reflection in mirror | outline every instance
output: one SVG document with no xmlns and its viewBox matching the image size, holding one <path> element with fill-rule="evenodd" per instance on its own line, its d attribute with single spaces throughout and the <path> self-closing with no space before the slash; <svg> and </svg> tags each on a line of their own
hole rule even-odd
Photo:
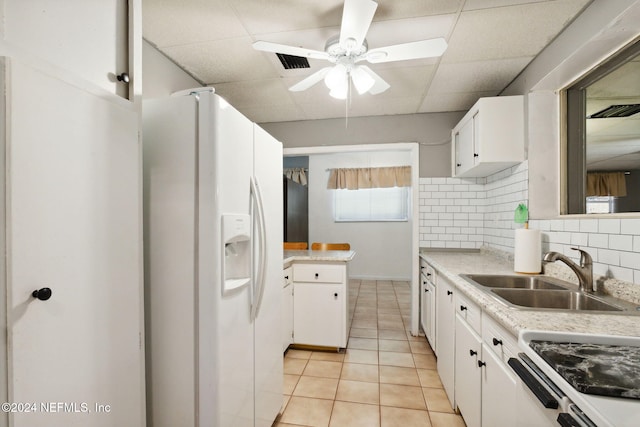
<svg viewBox="0 0 640 427">
<path fill-rule="evenodd" d="M 566 156 L 567 214 L 640 212 L 640 41 L 632 45 L 596 68 L 567 90 L 567 151 Z"/>
</svg>

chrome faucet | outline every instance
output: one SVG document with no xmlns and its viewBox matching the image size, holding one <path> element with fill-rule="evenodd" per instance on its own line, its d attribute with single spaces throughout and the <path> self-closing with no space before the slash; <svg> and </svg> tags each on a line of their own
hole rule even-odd
<svg viewBox="0 0 640 427">
<path fill-rule="evenodd" d="M 576 250 L 580 252 L 580 263 L 579 265 L 572 261 L 571 259 L 560 253 L 551 251 L 546 253 L 543 258 L 543 261 L 549 262 L 562 261 L 575 272 L 578 278 L 579 286 L 579 290 L 590 293 L 594 292 L 593 283 L 593 265 L 592 258 L 586 251 L 572 247 L 571 250 Z"/>
</svg>

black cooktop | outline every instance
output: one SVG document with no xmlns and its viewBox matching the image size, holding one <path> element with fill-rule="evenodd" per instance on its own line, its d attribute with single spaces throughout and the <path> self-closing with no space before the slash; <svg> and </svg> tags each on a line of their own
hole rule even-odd
<svg viewBox="0 0 640 427">
<path fill-rule="evenodd" d="M 640 399 L 640 347 L 628 346 L 532 340 L 529 346 L 539 355 L 572 386 L 582 393 L 636 399 Z"/>
</svg>

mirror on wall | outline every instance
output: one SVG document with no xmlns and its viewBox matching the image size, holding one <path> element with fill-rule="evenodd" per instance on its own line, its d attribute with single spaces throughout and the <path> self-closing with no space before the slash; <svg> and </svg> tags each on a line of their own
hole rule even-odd
<svg viewBox="0 0 640 427">
<path fill-rule="evenodd" d="M 566 116 L 567 120 L 566 151 L 566 214 L 598 214 L 632 212 L 640 212 L 640 42 L 636 42 L 612 57 L 590 72 L 566 90 Z"/>
</svg>

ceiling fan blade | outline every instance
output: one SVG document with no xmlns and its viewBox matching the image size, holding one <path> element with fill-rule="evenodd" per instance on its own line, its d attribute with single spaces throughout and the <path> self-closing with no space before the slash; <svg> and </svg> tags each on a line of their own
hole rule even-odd
<svg viewBox="0 0 640 427">
<path fill-rule="evenodd" d="M 311 87 L 324 79 L 327 74 L 333 67 L 329 66 L 330 67 L 325 67 L 307 77 L 289 88 L 289 91 L 297 92 L 298 91 L 303 91 Z"/>
<path fill-rule="evenodd" d="M 380 63 L 405 60 L 434 57 L 441 56 L 447 48 L 447 44 L 443 37 L 434 39 L 425 40 L 395 45 L 379 48 L 369 50 L 366 55 L 366 60 L 371 63 Z"/>
<path fill-rule="evenodd" d="M 368 31 L 377 7 L 377 3 L 372 0 L 345 0 L 340 33 L 340 45 L 345 49 L 350 50 L 361 46 Z"/>
<path fill-rule="evenodd" d="M 390 88 L 390 85 L 383 79 L 379 75 L 374 72 L 368 67 L 364 65 L 361 65 L 357 67 L 366 73 L 374 79 L 374 83 L 372 87 L 368 91 L 370 94 L 375 95 L 383 92 Z"/>
<path fill-rule="evenodd" d="M 263 41 L 257 41 L 252 44 L 254 49 L 267 52 L 277 53 L 308 58 L 321 59 L 328 59 L 329 55 L 325 52 L 309 49 L 285 45 Z"/>
</svg>

